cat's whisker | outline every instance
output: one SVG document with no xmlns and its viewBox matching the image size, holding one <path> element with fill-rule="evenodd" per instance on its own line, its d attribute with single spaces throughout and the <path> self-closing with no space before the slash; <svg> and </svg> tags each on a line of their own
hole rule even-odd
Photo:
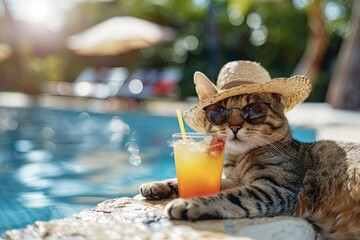
<svg viewBox="0 0 360 240">
<path fill-rule="evenodd" d="M 283 135 L 285 134 L 280 134 L 276 132 L 272 132 L 271 135 L 267 135 L 269 136 L 273 136 L 273 135 L 281 137 L 285 136 Z M 292 139 L 290 139 L 290 142 L 293 144 L 297 145 L 297 146 L 301 144 L 297 142 Z"/>
<path fill-rule="evenodd" d="M 257 136 L 253 136 L 254 138 L 263 142 L 266 143 L 265 147 L 274 153 L 272 150 L 275 150 L 282 155 L 289 155 L 294 158 L 297 158 L 298 156 L 297 154 L 295 155 L 289 151 L 283 146 L 282 146 L 276 142 L 270 142 Z"/>
<path fill-rule="evenodd" d="M 206 133 L 213 134 L 226 134 L 226 130 L 222 129 L 224 130 L 219 130 L 213 129 L 215 130 L 210 130 Z"/>
<path fill-rule="evenodd" d="M 286 154 L 284 150 L 283 152 L 284 149 L 277 147 L 279 146 L 274 145 L 270 145 L 271 143 L 259 137 L 254 136 L 254 138 L 266 144 L 263 146 L 265 147 L 271 152 L 275 154 L 279 154 L 280 153 L 281 155 L 285 155 Z"/>
<path fill-rule="evenodd" d="M 294 153 L 289 153 L 289 147 L 291 150 L 291 146 L 288 144 L 281 142 L 281 144 L 277 142 L 272 142 L 272 143 L 267 146 L 267 147 L 272 148 L 282 149 L 282 153 L 283 151 L 285 155 L 291 154 L 289 155 L 296 158 L 297 157 L 299 156 L 292 154 Z M 259 139 L 263 140 L 262 138 Z"/>
</svg>

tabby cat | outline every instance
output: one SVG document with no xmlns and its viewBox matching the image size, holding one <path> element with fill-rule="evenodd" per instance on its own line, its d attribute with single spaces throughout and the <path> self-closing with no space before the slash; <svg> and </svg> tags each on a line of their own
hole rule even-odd
<svg viewBox="0 0 360 240">
<path fill-rule="evenodd" d="M 312 143 L 302 143 L 292 139 L 289 125 L 284 113 L 284 103 L 281 95 L 274 93 L 259 92 L 228 97 L 203 108 L 207 115 L 203 123 L 207 132 L 218 132 L 227 134 L 226 152 L 227 156 L 223 168 L 226 178 L 222 179 L 221 192 L 216 195 L 185 199 L 177 198 L 168 203 L 166 208 L 169 216 L 173 219 L 181 219 L 190 220 L 209 219 L 266 217 L 284 215 L 304 218 L 314 225 L 317 230 L 321 233 L 324 239 L 360 239 L 360 145 L 349 143 L 343 143 L 332 141 L 320 141 Z M 147 183 L 140 186 L 140 193 L 147 199 L 169 198 L 178 196 L 176 179 Z M 210 114 L 216 111 L 228 113 L 226 121 Z M 198 90 L 201 99 L 207 98 L 206 94 L 214 94 L 209 91 Z M 213 86 L 204 86 L 205 89 Z"/>
</svg>

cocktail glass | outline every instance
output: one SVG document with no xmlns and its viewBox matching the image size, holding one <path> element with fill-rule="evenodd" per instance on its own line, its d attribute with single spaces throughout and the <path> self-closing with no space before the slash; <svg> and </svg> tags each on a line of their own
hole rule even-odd
<svg viewBox="0 0 360 240">
<path fill-rule="evenodd" d="M 216 194 L 220 191 L 222 171 L 223 161 L 224 163 L 225 135 L 213 135 L 198 133 L 186 133 L 186 140 L 184 140 L 181 133 L 172 134 L 176 172 L 178 184 L 179 197 L 184 198 L 188 198 L 196 196 L 203 196 Z"/>
</svg>

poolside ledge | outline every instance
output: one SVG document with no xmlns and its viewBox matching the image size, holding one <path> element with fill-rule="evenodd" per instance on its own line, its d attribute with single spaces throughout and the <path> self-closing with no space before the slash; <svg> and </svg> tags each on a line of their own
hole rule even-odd
<svg viewBox="0 0 360 240">
<path fill-rule="evenodd" d="M 133 198 L 120 198 L 107 200 L 99 204 L 94 208 L 83 211 L 71 217 L 47 222 L 36 222 L 26 228 L 17 230 L 6 231 L 2 239 L 16 240 L 61 239 L 77 240 L 94 239 L 104 240 L 133 239 L 139 240 L 146 239 L 192 239 L 196 240 L 203 239 L 237 239 L 246 240 L 250 239 L 263 240 L 283 240 L 287 239 L 300 240 L 311 240 L 315 239 L 315 233 L 311 225 L 302 219 L 290 217 L 259 218 L 249 219 L 209 220 L 191 222 L 170 220 L 164 212 L 164 207 L 167 201 L 146 201 L 138 197 Z"/>
</svg>

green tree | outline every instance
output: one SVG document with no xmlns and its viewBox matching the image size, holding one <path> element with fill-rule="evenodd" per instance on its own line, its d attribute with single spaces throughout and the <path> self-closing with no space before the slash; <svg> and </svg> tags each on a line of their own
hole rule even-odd
<svg viewBox="0 0 360 240">
<path fill-rule="evenodd" d="M 321 20 L 324 33 L 321 44 L 325 44 L 320 61 L 316 62 L 316 74 L 311 74 L 314 85 L 314 91 L 309 100 L 316 101 L 323 101 L 334 62 L 343 39 L 347 37 L 350 31 L 349 18 L 353 1 L 337 0 L 318 0 L 310 1 L 294 0 L 290 1 L 280 0 L 228 0 L 185 0 L 181 1 L 171 0 L 136 0 L 128 1 L 86 1 L 79 3 L 66 14 L 66 21 L 62 29 L 57 35 L 59 47 L 46 54 L 40 54 L 35 51 L 35 43 L 25 39 L 17 38 L 19 42 L 13 45 L 15 54 L 11 59 L 0 64 L 0 80 L 17 81 L 16 87 L 23 90 L 25 84 L 37 90 L 42 81 L 73 81 L 80 72 L 86 67 L 117 66 L 125 64 L 128 56 L 97 56 L 87 57 L 79 56 L 65 48 L 65 41 L 67 37 L 113 16 L 126 15 L 134 16 L 177 29 L 178 35 L 173 42 L 167 43 L 133 52 L 131 56 L 136 55 L 136 62 L 138 67 L 153 66 L 151 67 L 178 66 L 183 70 L 183 78 L 181 82 L 181 97 L 195 95 L 192 77 L 195 71 L 202 71 L 215 81 L 220 67 L 228 61 L 239 59 L 246 59 L 258 61 L 269 70 L 272 77 L 288 76 L 295 72 L 310 74 L 302 68 L 302 72 L 296 68 L 307 53 L 314 31 L 311 27 L 315 19 Z M 0 24 L 8 26 L 6 18 L 3 14 Z M 4 27 L 0 27 L 0 37 L 5 36 Z M 309 61 L 307 66 L 313 66 Z"/>
</svg>

